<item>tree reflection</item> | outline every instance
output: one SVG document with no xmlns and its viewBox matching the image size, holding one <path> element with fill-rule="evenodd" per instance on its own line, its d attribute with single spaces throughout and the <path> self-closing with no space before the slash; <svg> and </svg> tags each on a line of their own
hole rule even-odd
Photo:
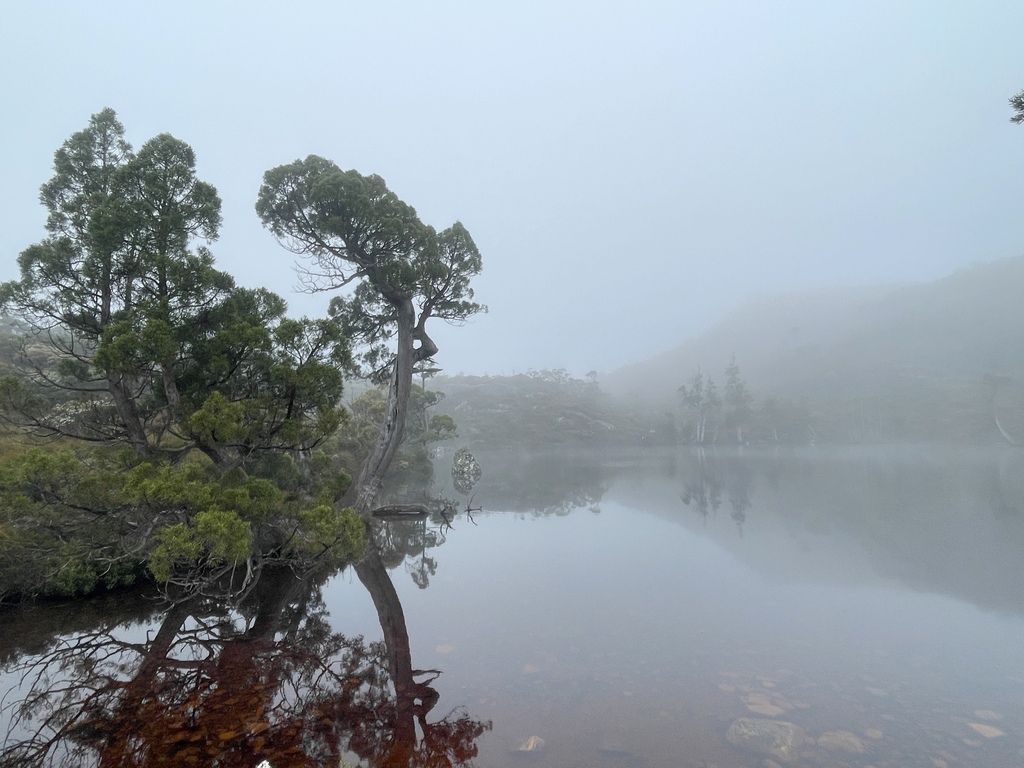
<svg viewBox="0 0 1024 768">
<path fill-rule="evenodd" d="M 371 766 L 465 766 L 477 753 L 476 739 L 492 724 L 472 720 L 465 712 L 453 713 L 434 723 L 427 723 L 426 716 L 438 701 L 438 692 L 429 685 L 441 672 L 434 670 L 416 670 L 412 669 L 410 643 L 403 610 L 396 591 L 377 549 L 373 548 L 368 556 L 355 567 L 359 579 L 370 593 L 383 630 L 388 665 L 387 670 L 394 685 L 395 695 L 378 727 L 361 730 L 360 735 L 365 737 L 351 743 L 350 748 L 362 757 L 369 757 Z M 417 738 L 417 725 L 423 738 Z"/>
<path fill-rule="evenodd" d="M 466 765 L 477 755 L 476 739 L 491 726 L 458 709 L 431 723 L 426 719 L 439 697 L 432 684 L 439 671 L 414 671 L 404 613 L 379 551 L 374 545 L 355 571 L 372 598 L 385 636 L 382 643 L 332 632 L 321 594 L 323 577 L 300 577 L 287 568 L 267 569 L 246 603 L 231 611 L 199 598 L 181 602 L 168 609 L 154 632 L 123 624 L 63 637 L 52 650 L 14 667 L 21 674 L 23 698 L 15 702 L 9 692 L 3 704 L 12 721 L 1 765 L 194 766 L 252 766 L 265 759 L 273 766 L 338 766 L 347 753 L 372 766 L 425 766 L 443 768 Z"/>
<path fill-rule="evenodd" d="M 705 523 L 710 513 L 717 512 L 721 503 L 722 484 L 712 462 L 707 461 L 705 451 L 699 447 L 696 451 L 696 463 L 689 479 L 685 483 L 680 497 L 685 505 L 692 506 Z"/>
<path fill-rule="evenodd" d="M 721 506 L 723 491 L 727 496 L 730 507 L 730 517 L 736 524 L 740 536 L 747 518 L 747 511 L 751 506 L 752 468 L 742 456 L 730 453 L 723 456 L 706 452 L 704 448 L 696 448 L 680 498 L 686 506 L 692 507 L 705 523 L 710 514 L 716 513 Z"/>
<path fill-rule="evenodd" d="M 730 517 L 736 524 L 739 535 L 743 535 L 743 525 L 746 521 L 747 511 L 751 505 L 751 490 L 753 482 L 753 473 L 751 465 L 741 457 L 731 454 L 725 461 L 726 469 L 725 475 L 728 498 L 731 510 Z"/>
<path fill-rule="evenodd" d="M 382 525 L 373 520 L 376 549 L 387 568 L 396 568 L 404 563 L 406 570 L 419 588 L 424 589 L 429 585 L 430 577 L 436 574 L 437 564 L 436 558 L 428 554 L 428 550 L 438 547 L 445 543 L 445 525 L 451 518 L 441 516 L 442 512 L 435 511 L 432 516 L 424 515 L 416 519 L 405 520 L 397 519 Z M 450 515 L 456 515 L 453 510 Z"/>
<path fill-rule="evenodd" d="M 476 488 L 477 497 L 485 500 L 487 508 L 513 512 L 524 512 L 539 517 L 551 515 L 568 515 L 578 509 L 598 510 L 600 502 L 610 486 L 609 471 L 603 460 L 598 455 L 562 453 L 545 453 L 537 455 L 522 454 L 493 456 L 486 460 L 487 471 Z"/>
</svg>

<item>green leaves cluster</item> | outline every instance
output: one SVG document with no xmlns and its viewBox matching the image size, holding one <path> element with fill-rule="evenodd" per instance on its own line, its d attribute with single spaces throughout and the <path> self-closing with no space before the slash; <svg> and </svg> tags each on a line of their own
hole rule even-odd
<svg viewBox="0 0 1024 768">
<path fill-rule="evenodd" d="M 42 187 L 41 200 L 48 210 L 48 237 L 19 256 L 20 279 L 0 285 L 3 308 L 28 321 L 33 331 L 23 348 L 24 375 L 0 385 L 7 417 L 35 434 L 127 443 L 141 460 L 175 459 L 197 448 L 223 469 L 240 466 L 263 451 L 306 451 L 314 447 L 342 423 L 340 368 L 350 363 L 348 343 L 341 327 L 331 320 L 287 319 L 285 301 L 269 291 L 238 288 L 229 274 L 216 270 L 211 252 L 198 242 L 215 240 L 220 223 L 220 199 L 212 186 L 196 178 L 194 151 L 167 133 L 153 138 L 134 154 L 112 109 L 95 114 L 86 129 L 74 135 L 55 153 L 55 176 Z M 74 418 L 52 408 L 71 401 Z"/>
<path fill-rule="evenodd" d="M 406 299 L 415 303 L 417 311 L 416 330 L 419 341 L 426 341 L 425 322 L 433 316 L 455 324 L 486 308 L 475 302 L 470 280 L 481 270 L 481 256 L 467 229 L 459 222 L 440 232 L 420 221 L 414 209 L 398 198 L 378 175 L 365 176 L 353 170 L 345 171 L 323 157 L 313 156 L 266 171 L 255 209 L 265 225 L 289 251 L 309 258 L 313 265 L 301 274 L 312 290 L 329 290 L 355 282 L 350 296 L 333 298 L 329 314 L 341 325 L 347 336 L 365 345 L 361 359 L 371 373 L 388 373 L 393 354 L 388 345 L 397 332 L 398 309 Z M 427 339 L 430 355 L 436 350 Z"/>
<path fill-rule="evenodd" d="M 31 448 L 0 459 L 0 600 L 23 594 L 77 594 L 124 585 L 145 575 L 143 564 L 161 582 L 176 581 L 188 585 L 221 579 L 233 571 L 257 568 L 266 558 L 299 562 L 324 559 L 341 560 L 358 556 L 363 546 L 363 525 L 351 509 L 340 509 L 331 502 L 339 492 L 326 473 L 298 488 L 286 472 L 278 477 L 254 477 L 240 470 L 221 472 L 207 459 L 190 460 L 173 465 L 137 461 L 129 454 L 91 450 L 77 453 L 66 447 L 57 449 Z"/>
<path fill-rule="evenodd" d="M 18 374 L 0 379 L 0 412 L 19 434 L 75 442 L 75 450 L 25 451 L 0 467 L 0 497 L 8 502 L 0 517 L 0 556 L 30 560 L 36 567 L 27 578 L 0 572 L 0 595 L 46 591 L 75 593 L 137 577 L 144 562 L 160 580 L 195 584 L 236 569 L 251 570 L 268 558 L 312 559 L 350 555 L 360 548 L 362 531 L 353 514 L 335 505 L 350 481 L 335 459 L 319 450 L 346 421 L 341 370 L 351 365 L 350 345 L 342 324 L 330 319 L 288 318 L 284 299 L 267 290 L 239 288 L 231 276 L 217 269 L 207 245 L 218 237 L 221 202 L 214 187 L 196 177 L 195 153 L 186 143 L 163 133 L 133 151 L 113 110 L 99 112 L 55 153 L 53 178 L 42 186 L 40 199 L 48 211 L 47 237 L 19 255 L 20 278 L 0 285 L 2 308 L 26 324 Z M 378 236 L 384 241 L 396 236 L 385 222 Z"/>
</svg>

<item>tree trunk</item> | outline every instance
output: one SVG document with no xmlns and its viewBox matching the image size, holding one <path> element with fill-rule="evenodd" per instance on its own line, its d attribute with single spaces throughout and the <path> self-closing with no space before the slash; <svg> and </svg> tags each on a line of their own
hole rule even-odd
<svg viewBox="0 0 1024 768">
<path fill-rule="evenodd" d="M 367 548 L 367 556 L 354 567 L 359 579 L 369 592 L 377 612 L 387 651 L 389 670 L 396 695 L 395 721 L 390 751 L 393 762 L 387 764 L 406 765 L 416 743 L 416 731 L 414 717 L 423 718 L 438 701 L 438 692 L 427 684 L 417 682 L 412 666 L 410 641 L 403 610 L 396 590 L 381 559 L 377 546 L 371 535 Z"/>
<path fill-rule="evenodd" d="M 176 376 L 176 372 L 173 364 L 166 364 L 161 366 L 161 371 L 164 389 L 166 398 L 171 411 L 169 417 L 169 421 L 173 421 L 174 414 L 180 405 L 180 394 L 177 385 Z"/>
<path fill-rule="evenodd" d="M 139 416 L 134 397 L 126 389 L 122 375 L 107 373 L 107 388 L 114 402 L 115 408 L 126 432 L 128 441 L 139 458 L 149 458 L 153 454 L 145 429 Z"/>
<path fill-rule="evenodd" d="M 342 499 L 342 506 L 351 507 L 363 518 L 369 514 L 384 477 L 402 441 L 411 390 L 416 352 L 414 346 L 415 312 L 411 299 L 403 298 L 396 301 L 397 325 L 397 352 L 389 390 L 385 416 L 374 448 L 363 463 L 357 476 Z"/>
</svg>

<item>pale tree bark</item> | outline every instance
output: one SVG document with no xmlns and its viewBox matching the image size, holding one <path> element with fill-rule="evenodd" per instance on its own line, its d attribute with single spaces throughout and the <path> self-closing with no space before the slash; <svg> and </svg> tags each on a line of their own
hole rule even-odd
<svg viewBox="0 0 1024 768">
<path fill-rule="evenodd" d="M 422 312 L 418 322 L 412 298 L 401 296 L 391 300 L 397 314 L 397 350 L 388 395 L 386 411 L 374 448 L 363 463 L 358 474 L 342 500 L 342 505 L 351 507 L 364 517 L 370 513 L 384 478 L 403 440 L 409 401 L 411 395 L 415 363 L 436 355 L 438 348 L 424 330 L 428 312 Z"/>
</svg>

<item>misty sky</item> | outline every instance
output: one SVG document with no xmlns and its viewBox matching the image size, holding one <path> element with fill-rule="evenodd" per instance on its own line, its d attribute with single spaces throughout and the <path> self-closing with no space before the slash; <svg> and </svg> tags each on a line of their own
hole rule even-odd
<svg viewBox="0 0 1024 768">
<path fill-rule="evenodd" d="M 67 2 L 5 3 L 0 11 L 0 64 L 2 71 L 0 279 L 15 279 L 17 253 L 45 236 L 38 187 L 51 176 L 53 152 L 104 106 L 116 109 L 133 146 L 168 131 L 197 150 L 200 177 L 216 186 L 224 202 L 224 227 L 213 249 L 220 265 L 244 285 L 270 287 L 287 297 L 293 314 L 323 315 L 329 297 L 294 294 L 293 258 L 263 229 L 252 208 L 264 170 L 314 153 L 386 179 L 390 187 L 439 230 L 461 219 L 484 254 L 484 272 L 474 285 L 491 312 L 462 328 L 438 331 L 439 363 L 449 373 L 504 373 L 554 367 L 607 370 L 677 345 L 756 293 L 823 285 L 933 279 L 964 265 L 1024 253 L 1024 126 L 1011 125 L 1008 98 L 1024 88 L 1024 2 L 849 0 L 510 3 L 454 2 Z"/>
</svg>

